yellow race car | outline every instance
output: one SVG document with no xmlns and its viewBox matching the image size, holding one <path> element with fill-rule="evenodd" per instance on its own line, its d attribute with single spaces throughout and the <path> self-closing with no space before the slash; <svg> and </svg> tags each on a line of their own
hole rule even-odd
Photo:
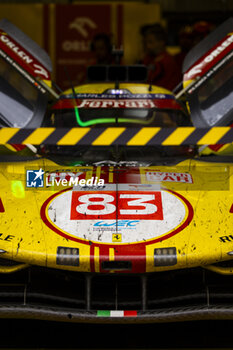
<svg viewBox="0 0 233 350">
<path fill-rule="evenodd" d="M 10 23 L 4 20 L 0 22 L 0 125 L 19 129 L 0 129 L 1 148 L 0 153 L 0 228 L 0 317 L 44 319 L 81 322 L 160 322 L 198 319 L 233 318 L 233 309 L 230 303 L 233 294 L 232 281 L 233 231 L 232 153 L 229 148 L 216 155 L 217 149 L 199 148 L 189 140 L 191 124 L 203 127 L 228 124 L 232 123 L 231 84 L 233 78 L 230 74 L 233 20 L 229 21 L 212 36 L 209 46 L 205 43 L 205 54 L 185 59 L 185 90 L 189 94 L 188 99 L 191 118 L 181 98 L 177 99 L 173 93 L 162 88 L 136 82 L 143 74 L 143 67 L 91 67 L 90 78 L 96 82 L 73 88 L 57 96 L 51 87 L 49 73 L 50 65 L 48 57 L 27 39 L 27 45 L 23 46 L 26 37 Z M 187 135 L 173 132 L 177 126 L 187 126 Z M 193 137 L 199 140 L 204 134 L 204 129 L 195 131 Z M 222 66 L 215 60 L 219 51 L 225 61 Z M 47 93 L 54 98 L 47 109 Z M 36 133 L 41 145 L 32 144 Z M 78 134 L 72 129 L 75 125 L 81 128 Z M 176 139 L 182 136 L 183 141 L 177 146 Z M 138 146 L 138 139 L 143 139 L 143 145 Z M 58 128 L 54 135 L 49 128 Z M 199 72 L 209 75 L 205 80 Z M 45 128 L 36 130 L 41 124 Z"/>
</svg>

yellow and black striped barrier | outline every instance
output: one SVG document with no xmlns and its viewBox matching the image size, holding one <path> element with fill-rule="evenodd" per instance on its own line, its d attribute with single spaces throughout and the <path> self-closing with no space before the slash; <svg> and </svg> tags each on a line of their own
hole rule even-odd
<svg viewBox="0 0 233 350">
<path fill-rule="evenodd" d="M 182 145 L 202 145 L 225 144 L 233 142 L 233 128 L 229 127 L 198 128 L 192 127 L 163 128 L 155 127 L 102 127 L 90 128 L 86 127 L 82 128 L 64 128 L 42 127 L 44 128 L 30 129 L 6 128 L 0 128 L 0 144 L 25 144 L 40 145 L 44 144 L 51 145 L 87 145 L 100 146 L 119 145 L 134 146 L 157 145 L 169 146 Z"/>
</svg>

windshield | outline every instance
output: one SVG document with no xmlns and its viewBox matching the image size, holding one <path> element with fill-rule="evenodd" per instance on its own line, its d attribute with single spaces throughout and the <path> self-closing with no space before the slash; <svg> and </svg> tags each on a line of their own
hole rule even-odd
<svg viewBox="0 0 233 350">
<path fill-rule="evenodd" d="M 165 146 L 161 145 L 157 146 L 148 145 L 144 146 L 121 146 L 117 145 L 107 146 L 92 146 L 84 145 L 70 146 L 44 145 L 32 148 L 24 146 L 12 154 L 10 149 L 12 146 L 5 147 L 5 146 L 0 147 L 0 161 L 17 161 L 41 157 L 49 159 L 58 164 L 73 165 L 127 165 L 143 166 L 161 164 L 175 164 L 185 159 L 196 157 L 201 155 L 204 159 L 204 154 L 198 154 L 198 146 Z M 186 126 L 190 125 L 190 118 L 184 113 L 183 109 L 134 108 L 84 108 L 72 107 L 74 108 L 50 109 L 44 121 L 43 126 L 51 126 L 59 128 L 82 127 L 88 127 L 95 128 L 103 126 L 108 127 L 122 126 L 132 128 L 143 126 L 173 128 L 179 126 Z"/>
<path fill-rule="evenodd" d="M 155 146 L 128 147 L 115 145 L 117 146 L 48 146 L 40 149 L 40 154 L 54 161 L 59 164 L 70 165 L 105 165 L 103 164 L 112 165 L 141 165 L 143 166 L 156 164 L 169 163 L 175 164 L 185 158 L 192 158 L 195 153 L 195 149 L 188 146 L 177 146 L 173 147 Z"/>
<path fill-rule="evenodd" d="M 200 105 L 200 112 L 204 117 L 209 126 L 212 126 L 216 124 L 221 121 L 223 117 L 226 118 L 226 116 L 231 123 L 233 118 L 232 113 L 232 102 L 233 94 L 232 90 L 233 74 L 233 59 L 227 63 L 227 64 L 208 80 L 202 85 L 198 91 L 198 101 Z"/>
<path fill-rule="evenodd" d="M 0 111 L 1 109 L 0 118 L 0 125 L 5 126 L 23 127 L 31 120 L 35 112 L 39 93 L 37 89 L 28 82 L 24 78 L 21 74 L 3 59 L 0 56 Z"/>
<path fill-rule="evenodd" d="M 46 121 L 46 126 L 69 127 L 77 126 L 94 128 L 103 126 L 110 127 L 122 126 L 131 128 L 143 126 L 162 127 L 175 127 L 181 125 L 190 125 L 189 117 L 184 113 L 182 109 L 176 109 L 140 108 L 79 108 L 75 107 L 66 109 L 55 109 L 51 111 Z M 185 146 L 171 147 L 157 146 L 129 147 L 116 145 L 111 147 L 76 146 L 49 146 L 43 147 L 40 151 L 41 154 L 54 160 L 59 163 L 68 164 L 92 164 L 96 163 L 105 164 L 119 164 L 136 162 L 134 164 L 154 164 L 163 161 L 165 157 L 171 162 L 175 162 L 174 157 L 192 157 L 195 149 Z M 105 105 L 112 103 L 108 101 Z M 130 101 L 132 106 L 132 100 Z"/>
<path fill-rule="evenodd" d="M 86 127 L 92 126 L 93 127 L 102 125 L 107 126 L 115 126 L 122 125 L 131 127 L 134 125 L 138 126 L 142 125 L 146 126 L 167 127 L 175 127 L 181 125 L 185 125 L 189 124 L 189 119 L 182 110 L 162 110 L 150 108 L 99 108 L 79 108 L 75 107 L 71 109 L 56 110 L 51 113 L 46 123 L 46 126 L 54 126 L 55 124 L 60 127 L 73 127 L 77 126 Z"/>
</svg>

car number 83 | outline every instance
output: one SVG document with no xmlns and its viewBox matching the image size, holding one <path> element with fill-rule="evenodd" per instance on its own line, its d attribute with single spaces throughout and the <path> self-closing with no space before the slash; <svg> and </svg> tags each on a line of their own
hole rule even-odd
<svg viewBox="0 0 233 350">
<path fill-rule="evenodd" d="M 162 197 L 160 191 L 147 193 L 130 192 L 124 191 L 118 192 L 106 191 L 103 193 L 88 193 L 84 194 L 80 191 L 74 191 L 72 194 L 70 219 L 73 220 L 108 219 L 125 219 L 136 218 L 152 220 L 163 220 Z"/>
</svg>

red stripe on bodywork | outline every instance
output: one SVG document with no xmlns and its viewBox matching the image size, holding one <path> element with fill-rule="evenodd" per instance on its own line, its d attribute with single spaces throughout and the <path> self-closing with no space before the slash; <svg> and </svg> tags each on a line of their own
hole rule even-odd
<svg viewBox="0 0 233 350">
<path fill-rule="evenodd" d="M 10 144 L 17 152 L 22 150 L 27 147 L 25 146 L 27 145 L 14 144 Z"/>
<path fill-rule="evenodd" d="M 184 77 L 184 81 L 192 80 L 200 76 L 202 76 L 220 61 L 230 52 L 232 51 L 233 47 L 233 41 L 220 52 L 217 54 L 214 53 L 215 50 L 219 49 L 224 42 L 229 38 L 232 36 L 228 35 L 225 38 L 220 41 L 212 48 L 206 53 L 198 60 L 191 67 L 185 74 Z M 211 53 L 214 58 L 210 60 Z M 216 56 L 215 58 L 214 55 Z"/>
<path fill-rule="evenodd" d="M 121 245 L 123 246 L 118 245 L 115 249 L 115 261 L 130 261 L 132 264 L 132 270 L 128 271 L 130 270 L 121 271 L 119 272 L 132 273 L 142 273 L 146 272 L 146 246 L 144 245 Z"/>
<path fill-rule="evenodd" d="M 1 198 L 0 199 L 0 210 L 1 214 L 3 212 L 5 212 L 5 211 Z"/>
<path fill-rule="evenodd" d="M 127 310 L 125 311 L 124 312 L 124 317 L 133 317 L 137 316 L 137 311 L 131 310 Z"/>
<path fill-rule="evenodd" d="M 131 262 L 132 266 L 132 270 L 114 270 L 112 271 L 123 273 L 142 273 L 146 272 L 146 246 L 136 245 L 138 246 L 132 245 L 122 246 L 118 245 L 113 248 L 114 250 L 114 261 L 127 261 Z M 101 264 L 105 261 L 109 261 L 109 246 L 105 245 L 101 245 L 103 246 L 99 246 L 100 271 L 102 273 L 109 273 L 109 270 L 103 269 Z"/>
<path fill-rule="evenodd" d="M 45 68 L 41 62 L 40 62 L 33 56 L 23 47 L 11 37 L 2 30 L 0 28 L 0 49 L 4 51 L 8 56 L 14 60 L 17 64 L 34 77 L 39 77 L 42 79 L 50 80 L 51 78 L 50 76 L 50 72 Z M 30 63 L 26 63 L 25 57 L 28 57 L 31 61 Z M 9 47 L 8 40 L 10 44 L 10 45 L 14 45 L 13 48 Z M 43 68 L 43 73 L 42 71 Z"/>
<path fill-rule="evenodd" d="M 149 99 L 148 97 L 148 101 L 152 101 L 154 103 L 154 107 L 152 108 L 165 109 L 181 110 L 182 108 L 180 104 L 174 99 Z M 55 110 L 66 109 L 73 109 L 76 105 L 78 108 L 81 104 L 82 100 L 78 99 L 74 100 L 75 99 L 63 98 L 65 99 L 61 99 L 51 108 Z M 96 109 L 94 108 L 101 109 L 119 109 L 117 108 L 124 109 L 136 109 L 141 108 L 139 107 L 128 107 L 124 106 L 123 101 L 121 106 L 119 105 L 116 107 L 109 106 L 105 107 L 90 107 L 87 105 L 84 107 L 79 108 L 82 109 Z M 119 102 L 119 100 L 106 100 L 110 103 L 111 101 L 115 101 Z M 100 101 L 102 102 L 104 100 L 98 100 L 94 99 L 93 101 Z M 142 108 L 146 108 L 147 107 L 140 107 Z M 90 99 L 87 100 L 90 101 Z M 137 101 L 136 98 L 135 101 Z"/>
<path fill-rule="evenodd" d="M 232 213 L 233 213 L 233 203 L 232 205 L 229 212 Z"/>
</svg>

